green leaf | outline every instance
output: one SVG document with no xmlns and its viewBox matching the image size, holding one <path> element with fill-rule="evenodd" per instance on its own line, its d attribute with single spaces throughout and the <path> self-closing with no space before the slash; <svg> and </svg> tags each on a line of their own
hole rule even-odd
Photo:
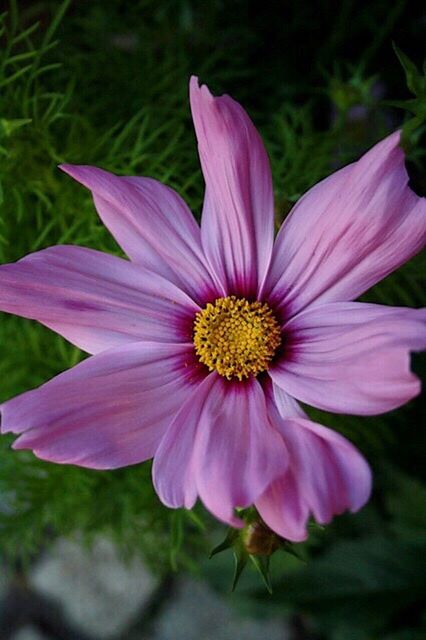
<svg viewBox="0 0 426 640">
<path fill-rule="evenodd" d="M 417 479 L 401 474 L 396 475 L 395 469 L 392 472 L 392 482 L 386 497 L 387 506 L 393 520 L 392 525 L 393 529 L 398 531 L 401 535 L 411 531 L 413 536 L 426 536 L 426 486 Z"/>
<path fill-rule="evenodd" d="M 31 123 L 31 119 L 27 118 L 15 119 L 10 119 L 0 118 L 0 130 L 3 135 L 8 137 L 12 135 L 15 131 L 28 124 Z"/>
<path fill-rule="evenodd" d="M 238 530 L 230 528 L 227 533 L 225 539 L 215 547 L 213 549 L 210 553 L 209 557 L 210 559 L 217 554 L 222 552 L 233 547 L 239 535 Z"/>
<path fill-rule="evenodd" d="M 243 571 L 246 566 L 249 556 L 245 550 L 242 546 L 238 546 L 233 548 L 233 552 L 235 565 L 234 574 L 231 589 L 232 592 L 234 592 L 236 588 Z"/>
<path fill-rule="evenodd" d="M 177 558 L 182 546 L 184 535 L 184 530 L 183 519 L 184 515 L 182 510 L 174 510 L 171 515 L 171 534 L 170 557 L 170 563 L 173 570 L 176 571 L 178 570 L 178 565 Z"/>
<path fill-rule="evenodd" d="M 404 52 L 394 43 L 393 44 L 394 50 L 403 68 L 405 73 L 407 86 L 412 93 L 417 96 L 420 97 L 425 94 L 426 86 L 425 79 L 420 74 L 416 66 Z"/>
<path fill-rule="evenodd" d="M 273 594 L 270 576 L 270 556 L 260 556 L 250 555 L 250 558 L 254 566 L 261 576 L 264 583 L 269 593 L 269 594 Z"/>
<path fill-rule="evenodd" d="M 371 634 L 382 634 L 386 631 L 397 630 L 392 625 L 394 619 L 403 618 L 404 612 L 419 605 L 426 596 L 426 536 L 404 540 L 378 535 L 359 540 L 338 542 L 305 568 L 284 575 L 280 581 L 275 580 L 273 601 L 266 599 L 260 590 L 255 592 L 255 599 L 261 599 L 265 606 L 270 605 L 279 609 L 285 604 L 289 604 L 314 616 L 327 634 L 332 628 L 335 634 L 332 638 L 367 638 Z"/>
</svg>

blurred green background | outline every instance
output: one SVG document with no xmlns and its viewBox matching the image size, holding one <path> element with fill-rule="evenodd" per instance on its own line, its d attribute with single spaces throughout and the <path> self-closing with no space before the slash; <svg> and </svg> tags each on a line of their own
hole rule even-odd
<svg viewBox="0 0 426 640">
<path fill-rule="evenodd" d="M 315 182 L 357 157 L 383 136 L 403 124 L 411 184 L 420 196 L 426 194 L 425 137 L 426 79 L 421 70 L 425 53 L 426 9 L 408 2 L 294 2 L 270 3 L 180 0 L 58 2 L 48 1 L 11 2 L 1 20 L 0 85 L 0 263 L 13 261 L 28 253 L 58 243 L 79 244 L 119 254 L 120 250 L 97 218 L 89 193 L 56 169 L 58 162 L 95 164 L 118 173 L 153 176 L 178 190 L 199 217 L 204 189 L 189 112 L 187 90 L 189 74 L 197 74 L 216 93 L 228 92 L 245 106 L 262 133 L 273 165 L 277 226 L 300 195 Z M 272 559 L 273 596 L 266 592 L 254 571 L 246 571 L 232 600 L 245 614 L 263 617 L 288 614 L 295 618 L 300 639 L 337 640 L 424 640 L 426 636 L 426 429 L 421 398 L 388 415 L 367 419 L 311 414 L 344 434 L 362 450 L 374 469 L 374 496 L 362 513 L 340 517 L 324 530 L 314 526 L 308 543 L 297 546 L 306 563 L 280 551 Z M 149 464 L 106 473 L 44 464 L 27 452 L 11 452 L 9 437 L 0 439 L 0 551 L 4 566 L 29 560 L 55 536 L 82 534 L 88 545 L 99 532 L 112 538 L 124 555 L 141 554 L 156 573 L 195 571 L 222 593 L 229 590 L 234 565 L 229 551 L 208 561 L 208 552 L 226 533 L 199 505 L 193 513 L 162 508 L 152 489 Z M 40 384 L 85 357 L 78 350 L 36 323 L 0 314 L 0 401 Z M 363 298 L 385 304 L 420 306 L 424 303 L 425 259 L 420 255 L 373 289 Z M 408 60 L 403 58 L 405 71 L 392 47 L 392 41 L 419 67 L 418 76 Z M 413 368 L 424 377 L 425 358 L 413 357 Z"/>
</svg>

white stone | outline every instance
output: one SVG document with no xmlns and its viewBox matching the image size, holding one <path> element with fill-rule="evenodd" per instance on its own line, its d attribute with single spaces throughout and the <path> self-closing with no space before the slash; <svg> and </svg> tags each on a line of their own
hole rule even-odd
<svg viewBox="0 0 426 640">
<path fill-rule="evenodd" d="M 106 540 L 100 539 L 90 552 L 76 543 L 65 540 L 59 540 L 52 546 L 45 558 L 30 573 L 29 580 L 32 587 L 41 593 L 57 600 L 62 606 L 71 623 L 87 633 L 107 639 L 123 631 L 131 623 L 154 589 L 156 582 L 139 560 L 133 560 L 126 565 L 119 559 L 113 545 Z"/>
<path fill-rule="evenodd" d="M 265 638 L 269 640 L 287 640 L 291 637 L 284 621 L 271 619 L 257 620 L 241 616 L 222 598 L 211 590 L 207 585 L 195 580 L 185 579 L 180 585 L 175 596 L 162 612 L 155 624 L 154 629 L 153 640 L 257 640 Z"/>
<path fill-rule="evenodd" d="M 46 636 L 43 635 L 39 632 L 33 628 L 29 626 L 25 626 L 18 631 L 13 637 L 13 640 L 46 640 Z"/>
</svg>

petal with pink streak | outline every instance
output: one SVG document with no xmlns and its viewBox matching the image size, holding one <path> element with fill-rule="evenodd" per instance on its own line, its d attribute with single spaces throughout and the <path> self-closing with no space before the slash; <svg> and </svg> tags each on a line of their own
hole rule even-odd
<svg viewBox="0 0 426 640">
<path fill-rule="evenodd" d="M 287 452 L 283 441 L 271 426 L 266 411 L 264 393 L 258 381 L 254 379 L 244 383 L 230 383 L 217 376 L 204 408 L 204 418 L 199 430 L 195 447 L 195 464 L 198 491 L 201 499 L 207 508 L 217 517 L 226 522 L 232 522 L 232 515 L 234 507 L 246 507 L 252 504 L 272 481 L 286 470 L 288 461 Z"/>
<path fill-rule="evenodd" d="M 273 530 L 286 539 L 297 542 L 307 538 L 306 524 L 311 513 L 321 525 L 330 522 L 333 516 L 348 510 L 353 512 L 359 510 L 367 501 L 371 492 L 371 472 L 365 460 L 352 444 L 336 432 L 302 417 L 299 412 L 290 411 L 290 415 L 286 415 L 282 412 L 287 410 L 288 404 L 283 391 L 275 390 L 275 401 L 269 393 L 267 400 L 269 415 L 272 423 L 281 434 L 289 451 L 289 466 L 285 475 L 275 481 L 256 502 L 256 506 L 262 518 Z"/>
<path fill-rule="evenodd" d="M 195 313 L 200 309 L 183 291 L 162 277 L 126 260 L 90 249 L 74 246 L 57 246 L 30 255 L 15 263 L 0 266 L 0 310 L 37 320 L 57 332 L 82 349 L 93 353 L 138 340 L 175 343 L 190 340 L 190 329 Z"/>
<path fill-rule="evenodd" d="M 396 132 L 376 145 L 357 162 L 338 171 L 311 189 L 296 205 L 282 226 L 275 242 L 270 272 L 263 292 L 288 318 L 314 302 L 344 301 L 354 299 L 404 263 L 424 246 L 426 237 L 426 199 L 418 197 L 408 186 L 408 177 L 404 164 L 404 154 L 399 145 L 400 132 Z"/>
<path fill-rule="evenodd" d="M 180 196 L 170 188 L 151 178 L 137 177 L 120 177 L 96 167 L 80 165 L 60 165 L 61 169 L 92 191 L 95 205 L 102 220 L 130 259 L 135 262 L 169 280 L 181 288 L 198 302 L 202 302 L 221 292 L 208 270 L 207 263 L 201 245 L 200 230 L 188 207 Z"/>
<path fill-rule="evenodd" d="M 179 345 L 147 343 L 136 343 L 113 349 L 91 357 L 36 389 L 25 393 L 0 405 L 1 431 L 22 434 L 14 443 L 14 448 L 32 450 L 39 458 L 58 463 L 64 463 L 97 469 L 111 469 L 138 463 L 152 457 L 169 425 L 189 394 L 198 374 L 192 363 L 192 345 Z"/>
<path fill-rule="evenodd" d="M 273 240 L 273 223 L 274 215 L 272 182 L 269 161 L 261 139 L 249 117 L 240 105 L 229 96 L 213 97 L 205 85 L 199 87 L 197 78 L 192 76 L 190 84 L 191 109 L 198 142 L 199 154 L 206 185 L 206 193 L 201 225 L 202 241 L 207 257 L 226 288 L 227 294 L 255 296 L 265 277 L 270 262 Z"/>
<path fill-rule="evenodd" d="M 243 383 L 228 382 L 213 372 L 207 377 L 182 409 L 161 444 L 154 460 L 154 481 L 161 499 L 170 506 L 192 505 L 197 491 L 205 506 L 218 518 L 235 526 L 241 526 L 242 522 L 233 514 L 236 507 L 246 507 L 252 504 L 271 482 L 285 471 L 287 464 L 287 453 L 283 440 L 271 426 L 267 416 L 263 390 L 256 380 Z"/>
<path fill-rule="evenodd" d="M 306 525 L 310 516 L 310 509 L 309 502 L 304 499 L 297 480 L 297 472 L 289 470 L 286 475 L 274 481 L 260 498 L 256 501 L 255 505 L 260 515 L 264 521 L 272 530 L 285 539 L 294 542 L 300 542 L 306 539 L 308 536 Z"/>
<path fill-rule="evenodd" d="M 391 307 L 351 302 L 345 303 L 330 303 L 309 308 L 286 323 L 283 329 L 284 350 L 281 358 L 269 371 L 274 382 L 288 393 L 303 402 L 327 411 L 364 415 L 373 415 L 389 411 L 405 403 L 420 392 L 420 382 L 410 370 L 410 351 L 417 351 L 426 347 L 426 310 Z"/>
<path fill-rule="evenodd" d="M 152 471 L 154 487 L 162 502 L 167 506 L 173 508 L 184 507 L 188 509 L 192 508 L 197 498 L 197 491 L 194 464 L 194 445 L 199 428 L 203 428 L 202 424 L 204 408 L 215 381 L 215 374 L 210 374 L 192 393 L 169 427 L 159 446 L 155 456 Z"/>
</svg>

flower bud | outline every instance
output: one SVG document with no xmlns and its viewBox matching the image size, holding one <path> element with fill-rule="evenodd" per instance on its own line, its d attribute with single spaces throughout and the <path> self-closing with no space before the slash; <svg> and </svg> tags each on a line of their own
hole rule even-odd
<svg viewBox="0 0 426 640">
<path fill-rule="evenodd" d="M 256 520 L 247 524 L 243 531 L 242 538 L 244 546 L 247 552 L 252 555 L 265 556 L 270 556 L 277 550 L 280 545 L 279 538 L 263 521 Z"/>
</svg>

